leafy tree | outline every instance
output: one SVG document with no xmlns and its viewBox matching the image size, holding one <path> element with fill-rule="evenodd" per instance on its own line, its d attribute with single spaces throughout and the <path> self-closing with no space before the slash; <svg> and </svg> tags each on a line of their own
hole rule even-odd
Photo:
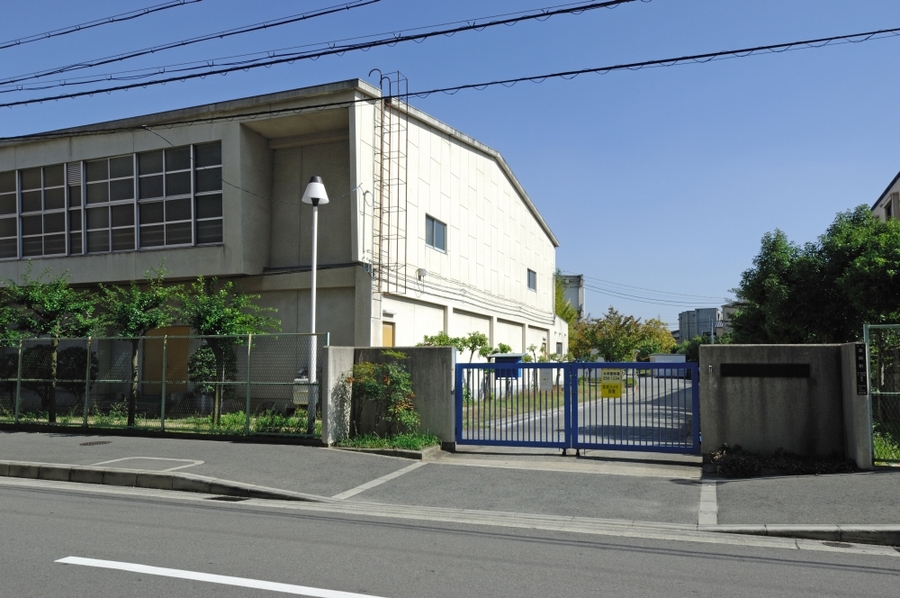
<svg viewBox="0 0 900 598">
<path fill-rule="evenodd" d="M 67 273 L 55 278 L 48 278 L 50 272 L 46 270 L 35 278 L 31 276 L 30 262 L 20 284 L 9 279 L 3 293 L 7 308 L 12 310 L 10 318 L 14 323 L 16 333 L 23 336 L 50 336 L 49 371 L 48 378 L 51 382 L 47 391 L 46 405 L 50 424 L 56 422 L 55 382 L 57 378 L 57 352 L 60 339 L 68 337 L 75 338 L 89 336 L 98 329 L 101 320 L 94 314 L 96 301 L 88 294 L 74 289 L 70 286 Z"/>
<path fill-rule="evenodd" d="M 217 278 L 206 279 L 201 276 L 187 289 L 182 289 L 177 293 L 178 311 L 178 318 L 187 324 L 199 335 L 204 337 L 215 358 L 216 364 L 216 386 L 213 405 L 213 423 L 218 425 L 221 416 L 222 398 L 222 389 L 226 379 L 226 364 L 229 350 L 233 352 L 235 346 L 243 342 L 242 336 L 280 329 L 280 323 L 274 318 L 262 314 L 276 311 L 262 308 L 252 302 L 260 296 L 245 294 L 235 289 L 233 283 L 229 281 L 216 288 Z"/>
<path fill-rule="evenodd" d="M 214 396 L 216 387 L 217 364 L 215 355 L 208 344 L 198 348 L 188 359 L 188 371 L 189 381 L 194 384 L 194 391 L 202 395 Z M 237 371 L 236 355 L 233 346 L 225 348 L 225 381 L 236 381 Z M 224 398 L 233 398 L 233 388 L 229 387 L 225 393 Z"/>
<path fill-rule="evenodd" d="M 58 352 L 58 374 L 60 381 L 58 385 L 75 396 L 78 403 L 82 403 L 86 396 L 85 374 L 88 374 L 91 387 L 99 375 L 99 362 L 96 353 L 92 351 L 90 355 L 90 371 L 87 370 L 88 366 L 87 359 L 88 352 L 85 347 L 73 346 Z"/>
<path fill-rule="evenodd" d="M 651 319 L 643 322 L 638 318 L 621 314 L 611 306 L 603 318 L 587 318 L 575 324 L 573 333 L 570 337 L 570 349 L 574 359 L 591 360 L 597 355 L 607 361 L 620 362 L 635 359 L 646 360 L 651 353 L 668 352 L 675 346 L 675 341 L 665 324 L 660 319 Z"/>
<path fill-rule="evenodd" d="M 469 362 L 472 362 L 475 354 L 485 357 L 501 351 L 492 349 L 489 344 L 487 335 L 477 331 L 471 332 L 467 335 L 463 337 L 452 337 L 442 331 L 433 336 L 425 336 L 422 343 L 417 346 L 448 346 L 456 348 L 458 352 L 469 351 Z"/>
<path fill-rule="evenodd" d="M 578 359 L 592 359 L 596 351 L 605 361 L 616 362 L 626 361 L 631 358 L 641 339 L 641 324 L 639 319 L 621 314 L 611 306 L 603 317 L 594 319 L 588 318 L 575 324 L 574 329 L 574 337 L 570 339 L 570 348 L 574 356 Z"/>
<path fill-rule="evenodd" d="M 52 367 L 52 360 L 53 348 L 48 344 L 33 344 L 24 349 L 22 353 L 22 388 L 39 395 L 41 410 L 48 410 L 52 393 L 55 389 L 56 384 L 53 378 Z"/>
<path fill-rule="evenodd" d="M 461 339 L 463 349 L 469 351 L 469 362 L 471 363 L 476 353 L 486 348 L 490 347 L 487 335 L 483 333 L 475 331 L 470 333 Z"/>
<path fill-rule="evenodd" d="M 896 322 L 900 317 L 900 222 L 893 220 L 883 222 L 874 217 L 867 206 L 860 206 L 853 210 L 839 213 L 824 234 L 815 242 L 799 246 L 789 241 L 784 233 L 778 230 L 763 237 L 759 254 L 753 259 L 753 267 L 744 272 L 739 286 L 735 289 L 737 310 L 733 318 L 734 341 L 742 343 L 837 343 L 859 340 L 865 323 Z"/>
<path fill-rule="evenodd" d="M 149 330 L 166 326 L 172 322 L 174 311 L 171 303 L 180 290 L 180 286 L 164 286 L 165 271 L 162 266 L 158 269 L 152 269 L 145 274 L 147 283 L 143 289 L 134 281 L 126 288 L 116 286 L 110 287 L 101 286 L 101 295 L 100 302 L 105 311 L 104 320 L 113 335 L 129 338 L 131 343 L 131 387 L 128 403 L 128 411 L 127 426 L 134 426 L 138 388 L 138 353 L 141 337 L 145 336 Z"/>
<path fill-rule="evenodd" d="M 686 340 L 679 344 L 677 348 L 677 353 L 685 355 L 685 360 L 688 362 L 699 362 L 699 346 L 706 344 L 710 344 L 710 340 L 708 335 L 697 335 L 690 339 Z"/>
<path fill-rule="evenodd" d="M 666 324 L 657 318 L 653 318 L 642 323 L 640 332 L 641 338 L 636 348 L 636 358 L 640 361 L 644 361 L 648 360 L 651 354 L 668 353 L 676 346 L 676 342 L 671 332 Z"/>
<path fill-rule="evenodd" d="M 426 346 L 453 347 L 457 349 L 457 351 L 462 352 L 465 348 L 465 346 L 462 338 L 450 336 L 446 333 L 442 331 L 437 334 L 432 336 L 424 335 L 423 342 L 418 344 L 418 346 Z"/>
</svg>

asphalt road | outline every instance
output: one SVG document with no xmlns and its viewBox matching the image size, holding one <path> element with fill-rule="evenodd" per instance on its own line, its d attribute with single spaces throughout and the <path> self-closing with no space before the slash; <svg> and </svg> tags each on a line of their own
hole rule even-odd
<svg viewBox="0 0 900 598">
<path fill-rule="evenodd" d="M 344 592 L 389 598 L 483 596 L 511 597 L 584 596 L 789 596 L 825 598 L 833 596 L 896 596 L 900 581 L 900 555 L 891 549 L 857 553 L 851 548 L 817 546 L 807 551 L 786 540 L 701 536 L 666 539 L 543 530 L 418 518 L 411 512 L 394 517 L 341 512 L 322 505 L 292 505 L 254 501 L 227 503 L 200 496 L 187 497 L 127 489 L 105 490 L 50 483 L 0 482 L 0 521 L 4 542 L 0 568 L 3 595 L 20 597 L 93 596 L 182 596 L 220 598 L 295 594 L 349 598 Z M 70 557 L 91 560 L 65 565 L 56 561 Z M 286 585 L 262 589 L 263 582 Z"/>
</svg>

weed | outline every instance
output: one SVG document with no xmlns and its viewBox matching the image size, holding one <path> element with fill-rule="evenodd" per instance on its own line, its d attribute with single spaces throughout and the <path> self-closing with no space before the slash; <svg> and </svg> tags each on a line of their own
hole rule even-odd
<svg viewBox="0 0 900 598">
<path fill-rule="evenodd" d="M 812 475 L 855 472 L 859 470 L 853 461 L 835 454 L 829 457 L 801 456 L 778 449 L 771 453 L 756 453 L 743 450 L 739 444 L 732 447 L 724 445 L 719 450 L 712 453 L 712 463 L 716 465 L 719 474 L 729 478 L 741 478 L 754 477 L 765 474 L 774 475 Z"/>
<path fill-rule="evenodd" d="M 394 449 L 417 450 L 422 450 L 430 446 L 440 445 L 440 439 L 431 434 L 423 433 L 400 433 L 383 437 L 376 434 L 368 434 L 344 440 L 337 442 L 338 446 L 357 448 Z"/>
<path fill-rule="evenodd" d="M 896 461 L 900 460 L 900 438 L 890 430 L 880 425 L 876 424 L 873 431 L 873 452 L 875 461 Z"/>
</svg>

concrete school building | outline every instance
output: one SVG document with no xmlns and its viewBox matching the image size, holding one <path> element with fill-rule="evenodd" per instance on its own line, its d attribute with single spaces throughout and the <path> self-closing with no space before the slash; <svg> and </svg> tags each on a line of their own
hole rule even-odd
<svg viewBox="0 0 900 598">
<path fill-rule="evenodd" d="M 330 332 L 333 346 L 409 346 L 443 330 L 454 337 L 481 330 L 494 346 L 504 342 L 520 353 L 532 345 L 551 354 L 568 351 L 567 326 L 554 315 L 555 237 L 500 153 L 399 100 L 382 100 L 381 90 L 359 79 L 335 83 L 72 128 L 0 142 L 0 278 L 18 279 L 31 259 L 36 271 L 69 272 L 72 284 L 126 283 L 165 261 L 169 280 L 190 280 L 199 275 L 234 280 L 244 292 L 261 294 L 260 305 L 277 308 L 284 332 L 309 331 L 312 207 L 299 201 L 311 176 L 322 176 L 331 202 L 318 209 L 317 332 Z"/>
</svg>

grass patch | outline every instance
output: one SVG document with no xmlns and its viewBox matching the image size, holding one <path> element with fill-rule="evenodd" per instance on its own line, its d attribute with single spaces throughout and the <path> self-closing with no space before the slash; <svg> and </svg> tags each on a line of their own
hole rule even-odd
<svg viewBox="0 0 900 598">
<path fill-rule="evenodd" d="M 900 461 L 900 436 L 893 430 L 883 426 L 876 424 L 873 433 L 873 446 L 874 460 L 877 462 L 896 461 Z"/>
<path fill-rule="evenodd" d="M 355 448 L 391 449 L 422 450 L 431 446 L 440 445 L 440 439 L 432 434 L 414 433 L 401 433 L 382 437 L 376 434 L 368 434 L 348 439 L 337 442 L 337 446 Z"/>
<path fill-rule="evenodd" d="M 717 451 L 712 453 L 712 463 L 716 465 L 718 474 L 728 478 L 745 478 L 766 475 L 812 475 L 859 472 L 853 461 L 836 455 L 828 457 L 818 457 L 802 456 L 780 450 L 770 453 L 756 453 L 744 450 L 738 445 L 731 447 L 724 445 Z"/>
</svg>

